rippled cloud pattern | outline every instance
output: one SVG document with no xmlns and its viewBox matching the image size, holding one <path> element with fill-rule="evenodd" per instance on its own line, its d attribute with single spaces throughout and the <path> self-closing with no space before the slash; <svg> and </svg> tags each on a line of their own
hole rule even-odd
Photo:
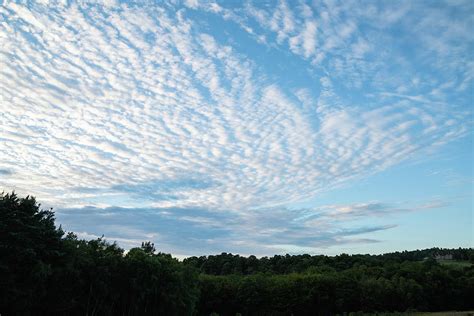
<svg viewBox="0 0 474 316">
<path fill-rule="evenodd" d="M 378 210 L 395 209 L 388 205 L 327 207 L 309 210 L 291 210 L 291 204 L 308 200 L 355 179 L 362 178 L 426 153 L 469 133 L 472 127 L 473 38 L 469 28 L 474 10 L 472 2 L 340 2 L 255 1 L 238 5 L 231 2 L 170 1 L 150 3 L 68 4 L 52 3 L 23 5 L 8 1 L 0 6 L 0 186 L 35 195 L 46 204 L 54 206 L 80 231 L 93 236 L 93 221 L 111 224 L 101 230 L 132 245 L 135 239 L 152 239 L 184 255 L 203 242 L 213 245 L 216 237 L 236 251 L 275 252 L 292 245 L 307 249 L 338 242 L 376 242 L 356 235 L 393 226 L 342 228 L 341 218 L 368 216 Z M 187 241 L 181 250 L 176 247 L 178 235 Z"/>
</svg>

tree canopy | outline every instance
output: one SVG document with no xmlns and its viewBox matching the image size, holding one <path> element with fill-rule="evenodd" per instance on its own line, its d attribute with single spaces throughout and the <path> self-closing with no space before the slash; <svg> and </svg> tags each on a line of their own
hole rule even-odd
<svg viewBox="0 0 474 316">
<path fill-rule="evenodd" d="M 465 310 L 474 308 L 474 252 L 473 248 L 446 249 L 434 248 L 422 250 L 397 252 L 380 255 L 341 255 L 332 257 L 321 255 L 278 255 L 260 258 L 253 256 L 245 257 L 228 253 L 187 258 L 181 262 L 167 254 L 157 252 L 154 243 L 146 242 L 126 252 L 116 244 L 101 238 L 90 240 L 79 239 L 73 232 L 67 233 L 56 226 L 53 210 L 42 210 L 33 197 L 20 198 L 14 193 L 0 194 L 0 314 L 5 315 L 208 315 L 215 313 L 222 315 L 328 315 L 359 311 L 370 312 L 418 310 L 422 311 Z M 463 262 L 463 265 L 447 264 L 435 259 L 444 255 L 451 255 L 454 262 Z"/>
</svg>

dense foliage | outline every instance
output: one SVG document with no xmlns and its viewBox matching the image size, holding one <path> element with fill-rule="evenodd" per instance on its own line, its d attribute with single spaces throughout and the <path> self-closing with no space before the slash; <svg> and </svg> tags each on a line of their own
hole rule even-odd
<svg viewBox="0 0 474 316">
<path fill-rule="evenodd" d="M 224 253 L 220 255 L 187 258 L 181 263 L 167 254 L 156 253 L 153 243 L 146 242 L 126 253 L 114 243 L 110 243 L 101 238 L 89 241 L 79 239 L 72 233 L 67 234 L 55 226 L 53 211 L 41 209 L 33 197 L 19 198 L 13 194 L 0 195 L 0 315 L 208 315 L 214 313 L 225 315 L 327 315 L 346 312 L 363 311 L 369 312 L 418 310 L 429 311 L 474 309 L 474 266 L 467 262 L 474 261 L 474 249 L 431 249 L 400 252 L 381 255 L 298 256 L 246 257 Z M 440 255 L 451 255 L 459 265 L 436 261 Z"/>
<path fill-rule="evenodd" d="M 294 273 L 305 273 L 310 269 L 316 267 L 325 267 L 333 269 L 336 271 L 342 271 L 357 266 L 364 265 L 368 267 L 374 267 L 383 266 L 388 263 L 392 264 L 401 263 L 408 261 L 422 261 L 435 258 L 438 256 L 451 255 L 454 260 L 474 262 L 474 249 L 470 248 L 446 249 L 433 248 L 422 250 L 397 252 L 380 255 L 351 255 L 343 254 L 333 257 L 322 255 L 311 256 L 307 254 L 301 255 L 276 255 L 270 258 L 266 257 L 258 258 L 254 256 L 244 257 L 226 253 L 215 255 L 185 258 L 184 263 L 198 268 L 201 273 L 213 275 L 226 275 L 231 274 L 246 275 L 258 273 L 285 274 Z"/>
<path fill-rule="evenodd" d="M 152 243 L 143 243 L 141 248 L 133 248 L 127 254 L 115 244 L 108 243 L 102 238 L 90 241 L 80 240 L 71 232 L 65 236 L 63 230 L 55 228 L 53 212 L 49 210 L 40 210 L 34 198 L 28 197 L 20 200 L 15 194 L 7 194 L 0 197 L 0 315 L 193 315 L 199 296 L 197 272 L 192 267 L 184 265 L 169 255 L 160 253 L 156 254 Z"/>
<path fill-rule="evenodd" d="M 202 274 L 200 278 L 201 297 L 198 310 L 206 314 L 213 311 L 228 315 L 235 311 L 253 315 L 314 315 L 315 311 L 326 315 L 354 311 L 364 311 L 368 312 L 420 310 L 425 311 L 458 310 L 472 309 L 474 300 L 474 274 L 472 269 L 458 270 L 442 266 L 433 261 L 417 262 L 406 262 L 400 263 L 388 262 L 380 266 L 357 265 L 340 271 L 329 266 L 313 267 L 304 273 L 278 274 L 255 274 L 243 276 L 232 275 L 218 276 Z"/>
</svg>

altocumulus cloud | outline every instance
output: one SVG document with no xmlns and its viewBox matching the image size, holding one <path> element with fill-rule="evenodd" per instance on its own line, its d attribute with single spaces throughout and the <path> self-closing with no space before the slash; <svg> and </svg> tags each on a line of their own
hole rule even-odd
<svg viewBox="0 0 474 316">
<path fill-rule="evenodd" d="M 282 0 L 267 7 L 248 2 L 241 7 L 227 8 L 216 3 L 183 2 L 183 6 L 165 2 L 159 5 L 117 3 L 112 6 L 89 4 L 52 5 L 4 3 L 0 8 L 0 106 L 2 128 L 0 138 L 0 186 L 32 194 L 48 205 L 58 206 L 60 218 L 85 235 L 106 233 L 130 245 L 141 239 L 155 239 L 174 253 L 190 254 L 197 244 L 211 251 L 226 245 L 237 251 L 269 253 L 293 245 L 315 247 L 346 242 L 370 242 L 375 240 L 355 236 L 388 228 L 392 225 L 348 229 L 338 225 L 334 207 L 319 209 L 315 214 L 286 207 L 353 179 L 377 172 L 466 134 L 469 129 L 464 94 L 472 85 L 474 66 L 468 58 L 473 38 L 464 32 L 467 21 L 455 13 L 474 10 L 470 2 L 445 6 L 454 14 L 445 16 L 439 8 L 426 9 L 421 20 L 415 19 L 419 4 L 382 7 L 373 3 L 367 8 L 352 3 L 337 5 L 300 3 L 292 6 Z M 394 28 L 419 33 L 419 44 L 414 51 L 406 51 Z M 300 67 L 307 81 L 285 82 L 288 69 L 282 66 L 287 60 Z M 344 213 L 364 217 L 385 209 L 384 205 L 358 206 Z M 252 45 L 268 58 L 275 53 L 275 70 L 243 48 Z M 182 248 L 172 239 L 183 239 Z"/>
</svg>

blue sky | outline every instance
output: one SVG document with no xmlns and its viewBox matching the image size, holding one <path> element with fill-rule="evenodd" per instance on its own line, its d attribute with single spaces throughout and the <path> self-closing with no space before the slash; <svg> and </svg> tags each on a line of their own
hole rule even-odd
<svg viewBox="0 0 474 316">
<path fill-rule="evenodd" d="M 262 255 L 282 253 L 373 253 L 429 247 L 473 247 L 473 113 L 474 43 L 473 30 L 474 2 L 468 1 L 179 1 L 78 3 L 72 2 L 32 2 L 27 4 L 5 1 L 0 4 L 0 186 L 5 190 L 34 195 L 45 206 L 55 208 L 58 223 L 82 237 L 93 238 L 103 235 L 129 249 L 144 240 L 154 241 L 158 249 L 180 257 L 225 252 Z"/>
</svg>

